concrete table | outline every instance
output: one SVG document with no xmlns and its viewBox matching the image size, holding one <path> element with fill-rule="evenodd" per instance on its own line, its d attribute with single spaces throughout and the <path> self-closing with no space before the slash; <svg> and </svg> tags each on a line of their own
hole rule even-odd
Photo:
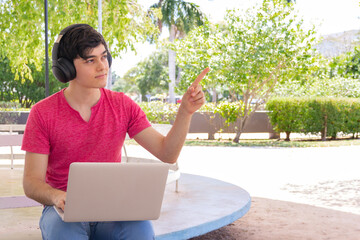
<svg viewBox="0 0 360 240">
<path fill-rule="evenodd" d="M 250 208 L 251 202 L 251 196 L 244 190 L 237 186 L 211 178 L 187 174 L 182 174 L 180 178 L 179 189 L 178 193 L 175 192 L 175 185 L 169 184 L 166 188 L 161 214 L 159 219 L 153 222 L 157 240 L 187 239 L 201 235 L 225 226 L 240 218 L 247 213 Z"/>
</svg>

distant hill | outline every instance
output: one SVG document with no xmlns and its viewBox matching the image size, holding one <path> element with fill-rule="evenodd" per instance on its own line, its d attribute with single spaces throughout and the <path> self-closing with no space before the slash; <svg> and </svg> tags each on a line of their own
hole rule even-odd
<svg viewBox="0 0 360 240">
<path fill-rule="evenodd" d="M 328 35 L 324 35 L 323 38 L 322 42 L 315 47 L 320 53 L 326 57 L 334 57 L 339 55 L 353 50 L 355 46 L 360 44 L 360 30 L 350 30 L 352 31 L 347 31 L 339 33 L 330 34 Z"/>
</svg>

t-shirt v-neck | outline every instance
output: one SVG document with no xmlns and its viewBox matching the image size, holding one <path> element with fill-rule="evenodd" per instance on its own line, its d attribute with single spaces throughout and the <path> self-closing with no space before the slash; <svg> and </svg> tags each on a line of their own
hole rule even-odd
<svg viewBox="0 0 360 240">
<path fill-rule="evenodd" d="M 102 103 L 104 96 L 103 89 L 100 89 L 100 97 L 96 104 L 90 108 L 91 112 L 91 114 L 88 122 L 81 116 L 80 112 L 76 110 L 72 107 L 71 106 L 66 99 L 64 92 L 66 88 L 65 88 L 61 90 L 62 101 L 64 101 L 64 104 L 76 115 L 79 120 L 85 124 L 91 124 L 92 120 L 96 115 Z"/>
</svg>

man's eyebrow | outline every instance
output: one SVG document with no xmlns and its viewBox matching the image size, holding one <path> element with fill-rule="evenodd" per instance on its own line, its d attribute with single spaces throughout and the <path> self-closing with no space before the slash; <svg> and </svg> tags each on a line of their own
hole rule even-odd
<svg viewBox="0 0 360 240">
<path fill-rule="evenodd" d="M 86 56 L 82 59 L 86 59 L 85 60 L 90 58 L 97 57 L 94 55 L 88 55 L 90 56 Z M 108 50 L 105 50 L 105 51 L 100 54 L 103 55 L 108 52 L 106 51 Z"/>
</svg>

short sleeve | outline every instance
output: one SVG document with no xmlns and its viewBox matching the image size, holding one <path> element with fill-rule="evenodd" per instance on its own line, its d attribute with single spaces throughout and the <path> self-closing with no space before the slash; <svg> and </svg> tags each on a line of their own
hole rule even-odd
<svg viewBox="0 0 360 240">
<path fill-rule="evenodd" d="M 31 110 L 27 121 L 25 130 L 21 149 L 25 151 L 42 154 L 50 154 L 50 146 L 48 130 L 47 132 L 45 123 L 41 117 L 39 112 L 35 105 Z"/>
<path fill-rule="evenodd" d="M 147 118 L 145 113 L 144 112 L 137 103 L 136 103 L 131 99 L 127 96 L 125 95 L 123 96 L 124 102 L 123 100 L 124 105 L 124 109 L 126 109 L 126 113 L 128 118 L 128 126 L 127 131 L 129 135 L 130 138 L 132 138 L 146 128 L 150 127 L 151 125 Z"/>
</svg>

